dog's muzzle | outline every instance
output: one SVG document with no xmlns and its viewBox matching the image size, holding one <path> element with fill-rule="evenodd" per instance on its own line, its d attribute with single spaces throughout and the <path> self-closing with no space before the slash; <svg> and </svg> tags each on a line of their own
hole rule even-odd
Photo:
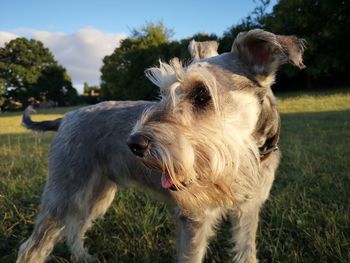
<svg viewBox="0 0 350 263">
<path fill-rule="evenodd" d="M 146 166 L 152 169 L 156 169 L 161 171 L 162 172 L 161 177 L 161 184 L 164 189 L 168 189 L 173 191 L 177 190 L 172 179 L 167 171 L 166 171 L 155 162 L 151 162 L 146 158 L 145 158 L 148 152 L 149 152 L 150 144 L 150 140 L 144 135 L 140 133 L 134 133 L 129 136 L 127 140 L 127 144 L 132 153 L 141 158 L 143 158 L 139 160 Z"/>
<path fill-rule="evenodd" d="M 127 144 L 131 151 L 136 155 L 140 157 L 144 157 L 149 147 L 149 139 L 145 136 L 139 133 L 133 133 L 135 134 L 131 134 L 127 140 Z"/>
</svg>

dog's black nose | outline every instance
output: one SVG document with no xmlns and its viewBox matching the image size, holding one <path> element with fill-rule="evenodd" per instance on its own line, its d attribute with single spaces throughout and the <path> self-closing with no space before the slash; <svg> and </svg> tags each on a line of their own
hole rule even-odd
<svg viewBox="0 0 350 263">
<path fill-rule="evenodd" d="M 137 133 L 130 135 L 128 139 L 127 138 L 127 143 L 131 151 L 136 155 L 140 157 L 144 157 L 145 153 L 148 148 L 149 144 L 149 139 L 143 135 L 139 134 L 140 133 Z"/>
</svg>

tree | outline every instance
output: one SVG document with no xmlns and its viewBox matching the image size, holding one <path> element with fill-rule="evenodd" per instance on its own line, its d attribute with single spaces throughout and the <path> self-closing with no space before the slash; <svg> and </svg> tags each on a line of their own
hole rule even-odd
<svg viewBox="0 0 350 263">
<path fill-rule="evenodd" d="M 29 40 L 22 38 L 18 38 L 7 43 L 4 48 L 0 48 L 0 83 L 3 89 L 3 97 L 7 100 L 19 101 L 25 106 L 28 102 L 28 98 L 33 97 L 40 100 L 43 94 L 47 95 L 51 99 L 63 104 L 62 98 L 66 88 L 68 93 L 73 94 L 72 90 L 73 88 L 70 79 L 65 70 L 54 58 L 51 52 L 44 46 L 42 42 L 33 39 Z M 51 81 L 47 78 L 54 77 Z M 47 84 L 42 85 L 43 81 Z"/>
<path fill-rule="evenodd" d="M 158 91 L 144 76 L 144 70 L 149 67 L 156 65 L 159 59 L 165 60 L 169 60 L 175 52 L 180 52 L 181 48 L 180 44 L 174 41 L 170 42 L 169 40 L 173 32 L 165 27 L 162 23 L 153 24 L 149 23 L 140 30 L 133 30 L 130 38 L 125 39 L 121 42 L 120 47 L 115 49 L 113 53 L 103 59 L 103 65 L 101 69 L 101 94 L 103 99 L 156 99 Z"/>
<path fill-rule="evenodd" d="M 350 2 L 339 0 L 325 0 L 321 1 L 315 0 L 280 0 L 274 7 L 272 13 L 265 18 L 265 28 L 274 32 L 282 34 L 294 34 L 306 39 L 307 43 L 307 47 L 305 59 L 305 63 L 307 66 L 305 73 L 309 79 L 314 80 L 319 79 L 318 83 L 323 82 L 328 79 L 332 85 L 340 81 L 348 80 L 348 76 L 350 67 L 350 54 L 348 45 L 350 38 Z M 293 76 L 297 73 L 289 74 L 289 76 Z"/>
<path fill-rule="evenodd" d="M 1 106 L 4 104 L 5 100 L 5 81 L 2 79 L 0 79 L 0 113 L 1 111 Z"/>
<path fill-rule="evenodd" d="M 58 105 L 62 106 L 74 104 L 77 102 L 78 96 L 77 91 L 73 88 L 71 80 L 66 71 L 62 66 L 58 65 L 53 65 L 42 70 L 40 77 L 39 77 L 35 86 L 39 93 L 37 97 L 44 98 L 48 101 L 54 101 L 58 103 Z"/>
</svg>

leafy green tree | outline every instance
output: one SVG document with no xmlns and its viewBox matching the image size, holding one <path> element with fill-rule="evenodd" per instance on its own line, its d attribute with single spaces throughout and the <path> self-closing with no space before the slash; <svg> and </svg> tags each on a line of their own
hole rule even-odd
<svg viewBox="0 0 350 263">
<path fill-rule="evenodd" d="M 113 54 L 106 56 L 103 60 L 103 65 L 101 69 L 101 93 L 103 99 L 156 99 L 158 91 L 144 76 L 144 70 L 149 67 L 157 64 L 159 59 L 168 60 L 172 57 L 174 53 L 181 53 L 182 47 L 177 41 L 170 42 L 169 40 L 173 32 L 165 27 L 162 23 L 153 24 L 149 23 L 140 30 L 133 30 L 131 36 L 123 40 L 118 48 L 114 50 Z"/>
<path fill-rule="evenodd" d="M 350 69 L 350 54 L 348 45 L 350 38 L 350 1 L 334 0 L 325 0 L 321 1 L 315 0 L 281 0 L 274 6 L 272 14 L 265 17 L 265 28 L 274 32 L 282 34 L 295 34 L 307 40 L 307 47 L 305 59 L 307 67 L 305 74 L 310 78 L 314 79 L 325 80 L 325 78 L 331 78 L 333 83 L 342 78 L 347 80 Z"/>
<path fill-rule="evenodd" d="M 39 97 L 45 97 L 49 101 L 54 101 L 58 103 L 58 105 L 62 106 L 74 104 L 78 101 L 78 96 L 77 91 L 73 88 L 71 80 L 66 71 L 62 66 L 58 65 L 53 65 L 42 70 L 41 74 L 36 83 L 35 87 L 39 93 Z"/>
<path fill-rule="evenodd" d="M 0 48 L 0 76 L 5 88 L 5 97 L 25 102 L 27 97 L 31 94 L 35 96 L 37 92 L 35 85 L 40 75 L 43 68 L 57 64 L 49 50 L 45 48 L 41 42 L 34 40 L 28 40 L 24 38 L 18 38 L 6 44 L 4 48 Z"/>
<path fill-rule="evenodd" d="M 83 85 L 83 94 L 89 94 L 90 92 L 90 88 L 87 82 L 84 82 Z"/>
<path fill-rule="evenodd" d="M 7 100 L 19 101 L 25 106 L 28 102 L 28 98 L 33 97 L 40 100 L 42 95 L 44 94 L 51 99 L 65 105 L 61 98 L 67 96 L 63 94 L 67 88 L 67 94 L 73 94 L 71 81 L 64 68 L 58 64 L 49 50 L 44 46 L 42 42 L 33 39 L 29 40 L 22 38 L 18 38 L 7 43 L 4 48 L 0 48 L 0 84 L 2 87 L 3 97 Z M 51 81 L 47 78 L 54 77 Z M 45 81 L 45 85 L 41 84 Z"/>
<path fill-rule="evenodd" d="M 5 100 L 5 81 L 2 79 L 0 79 L 0 113 L 1 111 L 1 106 L 4 104 Z"/>
</svg>

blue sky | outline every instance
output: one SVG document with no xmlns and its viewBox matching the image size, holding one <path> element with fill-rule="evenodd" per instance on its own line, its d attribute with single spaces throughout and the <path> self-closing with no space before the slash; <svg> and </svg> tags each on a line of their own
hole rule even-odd
<svg viewBox="0 0 350 263">
<path fill-rule="evenodd" d="M 11 30 L 15 28 L 32 28 L 50 31 L 57 31 L 71 33 L 87 26 L 94 27 L 100 30 L 109 32 L 130 33 L 129 28 L 138 28 L 143 25 L 146 21 L 163 21 L 165 25 L 175 31 L 175 38 L 179 39 L 190 36 L 198 32 L 214 33 L 221 35 L 230 26 L 237 23 L 249 13 L 257 5 L 258 1 L 248 0 L 233 0 L 229 1 L 211 0 L 213 1 L 205 0 L 197 1 L 193 0 L 167 1 L 156 0 L 144 1 L 138 0 L 120 1 L 116 0 L 102 1 L 95 1 L 87 0 L 83 1 L 65 0 L 56 1 L 50 0 L 21 0 L 9 0 L 11 1 L 2 0 L 0 3 L 1 14 L 0 19 L 0 30 L 3 31 Z M 272 1 L 271 7 L 277 1 Z"/>
<path fill-rule="evenodd" d="M 252 11 L 259 1 L 248 0 L 214 1 L 205 0 L 197 1 L 193 0 L 169 1 L 152 0 L 146 1 L 137 0 L 131 1 L 95 1 L 61 0 L 57 1 L 49 0 L 44 1 L 32 0 L 0 0 L 0 46 L 12 39 L 19 36 L 23 36 L 40 40 L 52 51 L 58 61 L 67 68 L 68 72 L 72 77 L 74 84 L 80 87 L 85 80 L 94 85 L 99 83 L 99 68 L 102 64 L 102 58 L 112 52 L 122 38 L 127 36 L 132 28 L 139 28 L 147 22 L 153 22 L 162 21 L 167 28 L 172 28 L 175 34 L 173 38 L 178 40 L 192 35 L 196 33 L 214 33 L 221 36 L 225 30 L 238 22 Z M 270 6 L 271 10 L 277 0 L 272 0 Z"/>
</svg>

